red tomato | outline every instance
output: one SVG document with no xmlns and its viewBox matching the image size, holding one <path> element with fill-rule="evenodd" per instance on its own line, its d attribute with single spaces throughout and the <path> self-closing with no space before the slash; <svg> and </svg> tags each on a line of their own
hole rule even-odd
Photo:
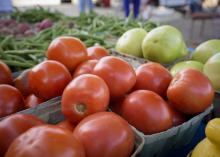
<svg viewBox="0 0 220 157">
<path fill-rule="evenodd" d="M 24 109 L 24 102 L 23 98 L 21 94 L 15 87 L 8 85 L 3 84 L 1 85 L 0 86 L 0 118 L 11 114 L 19 111 L 23 109 Z"/>
<path fill-rule="evenodd" d="M 168 107 L 168 104 L 157 94 L 151 91 L 143 90 L 137 90 L 127 96 L 122 105 L 121 109 L 122 115 L 129 123 L 142 132 L 147 135 L 156 133 L 164 131 L 172 127 L 172 116 Z"/>
<path fill-rule="evenodd" d="M 62 128 L 66 129 L 72 132 L 73 132 L 73 131 L 75 127 L 74 125 L 67 120 L 63 120 L 65 121 L 62 121 L 56 125 Z"/>
<path fill-rule="evenodd" d="M 109 54 L 108 50 L 101 46 L 94 46 L 87 48 L 88 58 L 91 59 L 97 59 L 97 60 L 101 59 L 101 58 L 109 55 Z"/>
<path fill-rule="evenodd" d="M 35 95 L 40 98 L 44 100 L 47 100 L 61 95 L 64 89 L 71 80 L 71 75 L 64 65 L 56 61 L 51 61 L 47 60 L 39 64 L 32 68 L 29 74 L 29 83 L 32 90 Z"/>
<path fill-rule="evenodd" d="M 0 84 L 8 84 L 12 85 L 13 84 L 13 80 L 10 68 L 3 62 L 0 60 Z"/>
<path fill-rule="evenodd" d="M 169 105 L 168 106 L 170 110 L 172 116 L 173 126 L 177 126 L 182 124 L 183 123 L 187 121 L 187 116 L 174 108 L 172 104 L 170 102 L 168 103 Z"/>
<path fill-rule="evenodd" d="M 32 93 L 31 89 L 29 85 L 28 77 L 30 70 L 30 69 L 24 71 L 14 80 L 15 86 L 21 93 L 24 97 L 26 97 Z"/>
<path fill-rule="evenodd" d="M 96 113 L 87 117 L 80 122 L 75 129 L 73 135 L 83 143 L 85 149 L 86 155 L 86 157 L 129 157 L 131 154 L 133 150 L 134 146 L 134 134 L 131 128 L 127 122 L 122 118 L 114 113 L 110 112 L 99 112 L 101 113 Z"/>
<path fill-rule="evenodd" d="M 134 89 L 138 90 L 139 89 L 149 90 L 153 91 L 162 96 L 166 96 L 166 91 L 172 79 L 172 77 L 169 71 L 164 67 L 158 63 L 150 62 L 149 63 L 143 64 L 136 69 L 137 80 L 135 85 Z"/>
<path fill-rule="evenodd" d="M 62 96 L 61 105 L 62 111 L 65 116 L 73 123 L 77 123 L 82 119 L 87 116 L 96 112 L 104 111 L 107 109 L 109 101 L 109 92 L 108 88 L 106 84 L 100 77 L 90 74 L 84 74 L 75 78 L 65 89 Z"/>
<path fill-rule="evenodd" d="M 49 60 L 55 60 L 60 62 L 63 64 L 72 72 L 78 64 L 86 60 L 87 60 L 87 51 L 86 47 L 82 41 L 74 37 L 61 36 L 53 40 L 50 44 L 47 51 L 47 56 Z"/>
<path fill-rule="evenodd" d="M 70 131 L 56 126 L 50 125 L 42 125 L 44 126 L 39 126 L 32 128 L 24 133 L 14 140 L 12 144 L 10 146 L 5 156 L 6 157 L 85 157 L 85 152 L 82 144 L 76 139 L 75 139 Z"/>
<path fill-rule="evenodd" d="M 173 105 L 176 109 L 186 114 L 191 114 L 189 115 L 197 114 L 204 111 L 206 108 L 210 106 L 213 100 L 214 96 L 214 91 L 210 81 L 209 80 L 203 73 L 197 70 L 191 69 L 185 69 L 177 74 L 173 79 L 169 86 L 167 91 L 167 95 L 169 100 Z"/>
<path fill-rule="evenodd" d="M 43 100 L 39 98 L 32 94 L 28 96 L 25 100 L 25 104 L 26 108 L 31 108 L 35 107 L 44 102 Z"/>
<path fill-rule="evenodd" d="M 76 77 L 82 74 L 87 74 L 92 73 L 94 67 L 98 62 L 98 60 L 88 60 L 84 62 L 83 62 L 77 66 L 75 71 L 74 72 L 73 77 Z"/>
<path fill-rule="evenodd" d="M 0 156 L 2 156 L 3 157 L 11 143 L 21 134 L 31 128 L 35 126 L 44 124 L 43 121 L 32 115 L 16 114 L 14 114 L 10 116 L 1 121 L 0 122 Z"/>
<path fill-rule="evenodd" d="M 101 77 L 107 84 L 109 88 L 110 92 L 111 98 L 115 98 L 123 96 L 126 93 L 133 87 L 136 81 L 136 77 L 135 72 L 131 65 L 125 61 L 119 58 L 112 56 L 109 56 L 101 58 L 94 68 L 93 70 L 93 74 L 94 74 Z"/>
</svg>

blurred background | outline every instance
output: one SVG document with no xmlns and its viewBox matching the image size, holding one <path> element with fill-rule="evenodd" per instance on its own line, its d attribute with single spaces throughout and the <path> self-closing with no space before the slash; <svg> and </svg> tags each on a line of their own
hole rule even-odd
<svg viewBox="0 0 220 157">
<path fill-rule="evenodd" d="M 219 0 L 141 0 L 140 9 L 139 13 L 138 18 L 145 20 L 150 20 L 156 23 L 161 24 L 170 24 L 178 28 L 182 31 L 185 40 L 187 44 L 193 47 L 206 40 L 216 38 L 220 38 L 220 11 Z M 35 7 L 39 5 L 45 8 L 49 8 L 52 12 L 56 10 L 65 14 L 69 16 L 78 16 L 79 14 L 78 0 L 12 0 L 12 6 L 24 10 L 30 8 Z M 124 13 L 123 0 L 93 0 L 94 6 L 94 11 L 99 14 L 110 16 L 115 16 L 123 18 L 125 17 Z M 1 0 L 0 4 L 5 2 L 3 1 L 11 1 L 9 0 Z M 200 5 L 194 5 L 198 3 Z"/>
</svg>

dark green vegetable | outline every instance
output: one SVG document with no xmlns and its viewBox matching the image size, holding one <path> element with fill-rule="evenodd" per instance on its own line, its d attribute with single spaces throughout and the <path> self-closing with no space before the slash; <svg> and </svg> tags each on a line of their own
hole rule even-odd
<svg viewBox="0 0 220 157">
<path fill-rule="evenodd" d="M 12 14 L 12 18 L 22 22 L 36 23 L 48 18 L 56 22 L 52 27 L 45 29 L 41 31 L 36 35 L 31 37 L 25 37 L 21 39 L 17 39 L 12 36 L 4 36 L 0 35 L 0 59 L 4 61 L 7 64 L 15 71 L 23 69 L 30 68 L 45 59 L 45 53 L 47 50 L 48 46 L 52 40 L 59 36 L 71 36 L 76 37 L 80 39 L 85 43 L 87 47 L 93 46 L 95 44 L 99 44 L 109 49 L 114 48 L 115 44 L 117 40 L 123 33 L 132 28 L 139 27 L 143 28 L 147 31 L 149 31 L 157 26 L 157 25 L 149 21 L 144 21 L 136 20 L 130 17 L 126 19 L 121 19 L 117 17 L 110 17 L 99 15 L 92 13 L 87 15 L 83 15 L 76 17 L 68 17 L 60 13 L 56 12 L 50 12 L 49 10 L 38 7 L 37 8 L 29 9 L 24 12 L 17 10 Z"/>
</svg>

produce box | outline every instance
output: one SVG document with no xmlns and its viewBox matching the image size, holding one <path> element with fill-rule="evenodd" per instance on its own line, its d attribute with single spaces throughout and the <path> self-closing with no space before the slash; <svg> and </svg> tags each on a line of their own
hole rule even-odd
<svg viewBox="0 0 220 157">
<path fill-rule="evenodd" d="M 211 113 L 213 106 L 211 106 L 202 113 L 192 118 L 186 122 L 181 125 L 172 128 L 160 133 L 158 133 L 151 135 L 144 135 L 144 134 L 140 132 L 145 139 L 145 142 L 144 147 L 141 153 L 140 154 L 141 157 L 158 157 L 163 156 L 172 149 L 175 149 L 180 148 L 190 143 L 193 138 L 194 137 L 199 126 L 204 117 Z M 134 68 L 136 68 L 142 64 L 148 62 L 148 61 L 142 58 L 140 58 L 120 53 L 112 50 L 110 53 L 111 55 L 119 57 L 125 60 L 131 64 Z M 165 65 L 168 68 L 181 60 L 176 60 L 173 64 Z M 190 53 L 189 55 L 183 58 L 181 58 L 182 61 L 185 60 L 190 57 Z M 220 93 L 219 95 L 219 102 L 220 100 Z"/>
<path fill-rule="evenodd" d="M 114 50 L 111 50 L 110 53 L 110 55 L 116 56 L 121 58 L 125 60 L 131 64 L 134 68 L 137 68 L 139 65 L 149 62 L 149 60 L 142 58 L 137 57 L 130 55 L 118 52 Z M 184 57 L 180 58 L 169 64 L 161 64 L 167 68 L 170 68 L 177 63 L 181 61 L 185 61 L 190 59 L 191 55 L 190 53 Z"/>
<path fill-rule="evenodd" d="M 19 112 L 17 113 L 30 114 L 34 115 L 38 117 L 44 121 L 50 124 L 55 124 L 65 119 L 62 113 L 61 112 L 61 104 L 60 106 L 61 101 L 61 97 L 57 97 L 45 102 L 38 106 L 34 108 L 27 109 Z M 133 154 L 132 153 L 131 157 L 136 157 L 141 151 L 144 145 L 144 139 L 141 135 L 137 130 L 133 128 L 135 135 L 135 148 Z M 0 120 L 1 121 L 4 118 L 0 119 Z"/>
<path fill-rule="evenodd" d="M 142 135 L 145 139 L 145 144 L 143 149 L 140 155 L 142 157 L 161 157 L 165 155 L 169 150 L 173 149 L 180 148 L 190 143 L 193 138 L 195 135 L 200 123 L 204 117 L 210 113 L 213 108 L 213 106 L 211 106 L 202 113 L 194 117 L 181 125 L 174 127 L 163 132 L 151 135 L 146 135 L 142 134 Z"/>
<path fill-rule="evenodd" d="M 213 110 L 214 114 L 214 117 L 216 117 L 220 118 L 220 93 L 219 92 L 215 92 L 214 105 L 214 112 Z"/>
</svg>

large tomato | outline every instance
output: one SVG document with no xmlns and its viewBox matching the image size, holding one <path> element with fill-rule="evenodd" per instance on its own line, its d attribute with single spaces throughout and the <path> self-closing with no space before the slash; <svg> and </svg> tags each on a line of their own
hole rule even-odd
<svg viewBox="0 0 220 157">
<path fill-rule="evenodd" d="M 29 74 L 29 83 L 32 90 L 35 95 L 40 98 L 44 100 L 47 100 L 57 96 L 60 96 L 62 93 L 67 84 L 71 81 L 72 78 L 71 75 L 64 65 L 56 61 L 47 60 L 39 64 L 32 68 Z"/>
<path fill-rule="evenodd" d="M 12 144 L 10 146 L 5 156 L 6 157 L 85 157 L 85 152 L 82 144 L 76 139 L 75 139 L 70 131 L 56 126 L 48 125 L 42 125 L 44 126 L 39 126 L 32 128 L 24 133 L 14 140 Z"/>
<path fill-rule="evenodd" d="M 60 122 L 56 125 L 62 128 L 68 129 L 69 131 L 73 132 L 73 131 L 75 127 L 72 123 L 67 120 L 64 120 Z"/>
<path fill-rule="evenodd" d="M 11 114 L 21 110 L 24 109 L 24 101 L 22 96 L 20 92 L 15 87 L 8 85 L 3 84 L 1 85 L 0 86 L 0 118 Z"/>
<path fill-rule="evenodd" d="M 14 80 L 15 86 L 22 94 L 25 98 L 26 97 L 32 93 L 31 89 L 29 85 L 28 77 L 30 70 L 30 69 L 24 71 Z"/>
<path fill-rule="evenodd" d="M 37 97 L 33 94 L 29 95 L 25 100 L 25 107 L 28 108 L 32 108 L 37 106 L 43 102 L 43 100 Z"/>
<path fill-rule="evenodd" d="M 91 59 L 97 59 L 97 60 L 101 59 L 101 58 L 109 55 L 108 49 L 107 51 L 104 47 L 100 46 L 93 46 L 88 48 L 87 47 L 88 58 Z"/>
<path fill-rule="evenodd" d="M 35 126 L 44 124 L 43 121 L 42 121 L 36 117 L 31 115 L 18 114 L 14 114 L 1 121 L 0 122 L 0 156 L 2 156 L 3 157 L 7 150 L 10 145 L 14 140 L 16 138 L 21 134 L 31 128 Z"/>
<path fill-rule="evenodd" d="M 203 73 L 197 70 L 191 69 L 185 69 L 177 74 L 173 79 L 170 84 L 168 88 L 167 93 L 168 98 L 175 108 L 180 111 L 184 113 L 194 115 L 192 114 L 197 114 L 204 111 L 206 108 L 210 106 L 213 100 L 214 96 L 214 91 L 210 81 L 209 80 Z"/>
<path fill-rule="evenodd" d="M 137 90 L 128 95 L 125 99 L 122 105 L 121 109 L 121 113 L 122 115 L 129 123 L 142 132 L 147 135 L 156 133 L 161 132 L 168 129 L 172 127 L 172 116 L 168 107 L 168 104 L 157 94 L 151 91 L 145 90 Z"/>
<path fill-rule="evenodd" d="M 78 64 L 86 60 L 87 60 L 87 51 L 86 47 L 82 41 L 74 37 L 60 36 L 62 37 L 58 37 L 51 42 L 48 48 L 47 52 L 47 56 L 49 60 L 55 60 L 60 62 L 63 64 L 72 72 Z"/>
<path fill-rule="evenodd" d="M 158 63 L 150 62 L 149 63 L 143 64 L 136 69 L 137 80 L 135 85 L 134 89 L 138 90 L 139 89 L 149 90 L 153 91 L 162 96 L 166 96 L 166 91 L 172 78 L 172 77 L 169 71 L 164 67 Z"/>
<path fill-rule="evenodd" d="M 0 84 L 8 84 L 12 85 L 13 84 L 13 80 L 10 68 L 3 62 L 0 60 Z"/>
<path fill-rule="evenodd" d="M 94 68 L 93 70 L 93 74 L 97 75 L 104 79 L 108 86 L 110 91 L 111 98 L 115 98 L 123 96 L 126 93 L 130 91 L 130 90 L 134 85 L 136 81 L 136 76 L 135 72 L 133 68 L 130 64 L 123 60 L 119 58 L 112 56 L 109 56 L 101 58 Z"/>
<path fill-rule="evenodd" d="M 110 112 L 100 112 L 89 116 L 84 119 L 79 123 L 75 129 L 73 134 L 76 138 L 80 140 L 84 146 L 86 154 L 87 157 L 129 157 L 131 154 L 133 150 L 134 144 L 134 134 L 131 128 L 127 122 L 122 118 L 114 113 Z"/>
<path fill-rule="evenodd" d="M 61 105 L 62 111 L 65 116 L 73 123 L 77 123 L 82 119 L 87 116 L 96 112 L 104 111 L 107 109 L 109 101 L 109 90 L 105 82 L 99 77 L 95 75 L 89 74 L 84 74 L 75 78 L 65 89 L 62 96 Z"/>
<path fill-rule="evenodd" d="M 94 67 L 98 62 L 98 60 L 88 60 L 84 62 L 83 62 L 77 66 L 74 72 L 73 77 L 76 77 L 82 74 L 87 74 L 92 73 Z"/>
</svg>

